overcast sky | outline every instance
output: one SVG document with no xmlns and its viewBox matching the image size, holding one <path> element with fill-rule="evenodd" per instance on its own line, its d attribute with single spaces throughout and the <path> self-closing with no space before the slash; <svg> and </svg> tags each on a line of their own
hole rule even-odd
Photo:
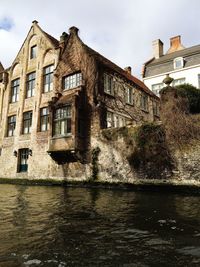
<svg viewBox="0 0 200 267">
<path fill-rule="evenodd" d="M 68 32 L 69 27 L 74 26 L 80 28 L 80 36 L 85 43 L 111 60 L 123 68 L 131 65 L 133 74 L 140 78 L 141 71 L 143 63 L 152 57 L 152 41 L 156 39 L 161 39 L 164 43 L 165 52 L 169 47 L 169 38 L 176 35 L 182 35 L 182 44 L 187 47 L 200 44 L 200 0 L 109 0 L 39 0 L 0 0 L 0 60 L 5 67 L 9 67 L 12 63 L 24 40 L 31 26 L 33 20 L 37 20 L 42 29 L 57 38 L 61 35 L 63 31 Z"/>
</svg>

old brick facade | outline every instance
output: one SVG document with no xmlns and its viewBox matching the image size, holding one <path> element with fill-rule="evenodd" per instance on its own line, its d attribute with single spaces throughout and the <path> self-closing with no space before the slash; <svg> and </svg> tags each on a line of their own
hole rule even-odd
<svg viewBox="0 0 200 267">
<path fill-rule="evenodd" d="M 68 179 L 72 178 L 85 179 L 90 176 L 91 151 L 93 147 L 92 138 L 97 138 L 101 129 L 109 127 L 117 127 L 149 121 L 159 120 L 159 100 L 143 83 L 131 75 L 129 67 L 125 71 L 84 44 L 79 37 L 77 27 L 70 27 L 69 34 L 63 33 L 59 42 L 41 29 L 35 20 L 24 42 L 11 67 L 5 70 L 0 64 L 0 120 L 1 124 L 0 133 L 0 178 L 23 178 L 34 179 L 43 178 Z"/>
</svg>

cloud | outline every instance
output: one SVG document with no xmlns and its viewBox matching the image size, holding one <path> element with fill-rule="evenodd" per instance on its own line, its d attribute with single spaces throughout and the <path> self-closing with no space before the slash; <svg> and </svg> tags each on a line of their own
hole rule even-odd
<svg viewBox="0 0 200 267">
<path fill-rule="evenodd" d="M 12 28 L 14 24 L 13 23 L 12 19 L 8 18 L 9 17 L 5 17 L 1 19 L 0 20 L 0 31 L 2 29 L 8 31 L 10 31 Z"/>
<path fill-rule="evenodd" d="M 44 1 L 36 0 L 20 0 L 20 2 L 11 0 L 1 0 L 0 18 L 12 18 L 13 24 L 9 29 L 9 32 L 0 28 L 0 61 L 7 67 L 12 63 L 31 26 L 31 22 L 35 19 L 39 21 L 39 25 L 47 32 L 57 38 L 61 35 L 63 31 L 68 31 L 69 26 L 77 26 L 80 30 L 80 36 L 85 43 L 122 67 L 132 66 L 133 74 L 139 77 L 142 69 L 142 64 L 152 57 L 152 41 L 159 38 L 164 42 L 165 48 L 165 52 L 169 47 L 169 38 L 175 35 L 182 35 L 183 43 L 186 47 L 200 43 L 200 38 L 197 34 L 200 30 L 199 18 L 200 0 L 168 0 L 166 3 L 161 0 L 94 0 L 78 0 L 74 1 L 68 0 Z"/>
</svg>

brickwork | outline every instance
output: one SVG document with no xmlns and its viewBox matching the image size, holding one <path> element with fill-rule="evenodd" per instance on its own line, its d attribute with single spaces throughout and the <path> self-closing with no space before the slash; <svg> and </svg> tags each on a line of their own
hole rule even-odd
<svg viewBox="0 0 200 267">
<path fill-rule="evenodd" d="M 70 28 L 69 35 L 64 32 L 59 42 L 42 30 L 35 20 L 24 42 L 11 67 L 1 73 L 5 79 L 0 81 L 0 118 L 1 122 L 0 137 L 1 154 L 0 159 L 0 177 L 4 178 L 53 179 L 73 179 L 82 180 L 87 179 L 92 175 L 91 152 L 95 145 L 91 138 L 97 138 L 102 128 L 106 127 L 106 115 L 108 111 L 123 117 L 126 123 L 140 123 L 144 121 L 153 121 L 160 118 L 153 114 L 153 103 L 159 103 L 158 99 L 140 82 L 136 80 L 131 75 L 127 76 L 126 72 L 85 45 L 78 36 L 78 29 L 74 27 Z M 104 73 L 109 74 L 123 86 L 113 96 L 104 93 Z M 64 136 L 55 136 L 55 115 L 57 110 L 71 113 L 66 126 L 66 122 L 61 121 L 59 131 L 70 131 Z M 44 92 L 44 68 L 53 65 L 53 88 L 48 92 Z M 63 87 L 65 77 L 76 75 L 77 73 L 81 74 L 81 84 L 67 88 Z M 49 129 L 41 132 L 41 108 L 49 107 Z M 33 96 L 27 98 L 27 75 L 35 72 L 35 92 Z M 134 103 L 130 105 L 124 103 L 123 91 L 126 85 L 134 89 Z M 32 111 L 32 125 L 30 133 L 24 133 L 24 113 Z M 19 97 L 18 101 L 11 103 L 13 81 L 20 79 L 19 92 Z M 8 119 L 12 116 L 16 116 L 16 125 L 13 136 L 8 136 Z M 22 151 L 26 153 L 28 169 L 22 173 L 19 167 L 22 162 Z M 148 98 L 148 109 L 142 109 L 140 102 L 142 93 Z M 70 111 L 63 110 L 66 106 L 70 106 Z M 119 106 L 119 102 L 123 102 L 123 106 Z M 70 83 L 74 82 L 71 77 Z"/>
</svg>

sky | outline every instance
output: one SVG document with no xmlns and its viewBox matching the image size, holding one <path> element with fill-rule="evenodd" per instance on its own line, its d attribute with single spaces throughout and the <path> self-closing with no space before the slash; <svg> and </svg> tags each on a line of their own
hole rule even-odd
<svg viewBox="0 0 200 267">
<path fill-rule="evenodd" d="M 170 37 L 181 35 L 183 46 L 188 47 L 200 44 L 200 0 L 170 0 L 166 1 L 162 0 L 78 0 L 74 1 L 66 0 L 0 0 L 0 61 L 5 68 L 9 67 L 14 60 L 32 24 L 32 20 L 37 20 L 42 29 L 58 39 L 63 31 L 67 32 L 71 26 L 76 26 L 80 31 L 80 37 L 86 44 L 123 68 L 128 66 L 132 66 L 132 74 L 141 79 L 142 65 L 153 56 L 152 49 L 152 40 L 161 39 L 164 44 L 164 52 L 168 50 Z"/>
</svg>

